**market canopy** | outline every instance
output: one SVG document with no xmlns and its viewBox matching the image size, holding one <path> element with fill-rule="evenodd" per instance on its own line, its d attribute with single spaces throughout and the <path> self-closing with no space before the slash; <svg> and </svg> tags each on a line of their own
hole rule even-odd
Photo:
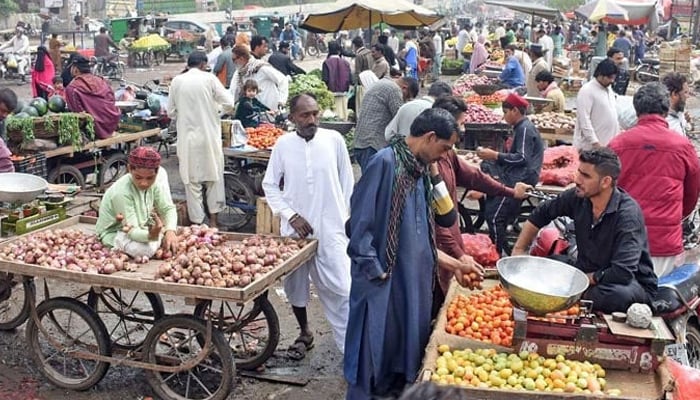
<svg viewBox="0 0 700 400">
<path fill-rule="evenodd" d="M 431 10 L 414 4 L 405 0 L 393 0 L 385 2 L 377 0 L 340 0 L 334 4 L 331 10 L 308 15 L 300 27 L 309 31 L 322 33 L 365 28 L 381 23 L 400 29 L 409 29 L 424 26 L 428 26 L 440 20 L 442 16 Z"/>
<path fill-rule="evenodd" d="M 501 6 L 509 9 L 518 12 L 530 15 L 533 17 L 538 17 L 550 20 L 564 19 L 562 14 L 559 10 L 538 4 L 533 3 L 490 0 L 485 0 L 484 3 L 488 5 Z"/>
<path fill-rule="evenodd" d="M 628 11 L 613 0 L 594 0 L 580 7 L 575 10 L 576 14 L 584 18 L 594 22 L 609 18 L 617 19 L 621 19 L 625 21 L 629 20 Z"/>
<path fill-rule="evenodd" d="M 643 0 L 639 1 L 631 0 L 596 0 L 582 6 L 576 10 L 577 14 L 595 21 L 601 20 L 613 24 L 638 25 L 646 24 L 651 29 L 655 29 L 658 24 L 659 20 L 657 13 L 657 0 Z M 608 14 L 601 18 L 595 19 L 590 18 L 579 11 L 587 7 L 594 7 L 601 4 L 603 4 L 599 10 L 609 9 Z"/>
</svg>

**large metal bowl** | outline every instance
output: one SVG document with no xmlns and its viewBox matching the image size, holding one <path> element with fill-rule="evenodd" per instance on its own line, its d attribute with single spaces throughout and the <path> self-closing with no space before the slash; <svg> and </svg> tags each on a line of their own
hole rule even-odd
<svg viewBox="0 0 700 400">
<path fill-rule="evenodd" d="M 48 182 L 44 179 L 38 176 L 22 173 L 0 173 L 0 202 L 17 203 L 28 203 L 44 192 L 48 187 Z"/>
<path fill-rule="evenodd" d="M 543 315 L 567 309 L 579 301 L 583 293 L 588 287 L 588 277 L 577 268 L 561 262 L 545 258 L 529 256 L 514 256 L 500 259 L 496 265 L 502 285 L 509 294 L 514 305 L 536 315 Z"/>
</svg>

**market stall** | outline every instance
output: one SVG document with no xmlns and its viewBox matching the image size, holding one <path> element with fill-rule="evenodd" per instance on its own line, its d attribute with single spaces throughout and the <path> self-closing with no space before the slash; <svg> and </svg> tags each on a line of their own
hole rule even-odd
<svg viewBox="0 0 700 400">
<path fill-rule="evenodd" d="M 662 318 L 654 317 L 651 327 L 646 329 L 625 329 L 626 324 L 613 321 L 611 316 L 590 313 L 585 302 L 579 302 L 586 277 L 573 267 L 544 265 L 555 261 L 531 257 L 512 257 L 499 261 L 500 281 L 486 279 L 480 289 L 466 290 L 453 281 L 439 314 L 425 353 L 422 372 L 417 380 L 458 386 L 470 396 L 486 399 L 556 399 L 568 393 L 579 398 L 598 398 L 605 395 L 626 399 L 657 399 L 663 397 L 671 378 L 666 366 L 661 362 L 664 345 L 675 340 Z M 524 259 L 541 272 L 511 274 L 504 265 L 519 263 L 521 268 Z M 546 294 L 545 286 L 564 288 L 555 295 Z M 545 272 L 551 279 L 539 279 Z M 557 269 L 557 275 L 544 271 L 548 270 Z"/>
<path fill-rule="evenodd" d="M 166 259 L 156 259 L 137 264 L 126 256 L 101 247 L 94 234 L 95 218 L 75 217 L 44 229 L 3 243 L 0 247 L 0 283 L 13 282 L 7 305 L 0 310 L 0 329 L 11 329 L 27 320 L 27 349 L 46 378 L 59 387 L 76 390 L 89 389 L 100 381 L 112 363 L 144 369 L 147 380 L 159 397 L 165 399 L 226 399 L 232 388 L 235 368 L 258 368 L 272 355 L 279 339 L 278 317 L 265 294 L 272 284 L 314 256 L 317 241 L 218 232 L 203 225 L 177 229 L 181 244 L 177 253 Z M 56 279 L 90 287 L 87 298 L 52 297 L 45 285 L 45 300 L 36 306 L 34 282 L 37 278 Z M 166 294 L 193 299 L 196 305 L 193 315 L 165 315 L 160 294 Z M 70 257 L 65 251 L 53 259 L 49 246 L 57 240 L 65 241 Z M 91 244 L 86 248 L 78 247 L 81 243 Z M 33 246 L 34 251 L 18 251 Z M 103 259 L 97 258 L 96 252 L 101 252 Z"/>
</svg>

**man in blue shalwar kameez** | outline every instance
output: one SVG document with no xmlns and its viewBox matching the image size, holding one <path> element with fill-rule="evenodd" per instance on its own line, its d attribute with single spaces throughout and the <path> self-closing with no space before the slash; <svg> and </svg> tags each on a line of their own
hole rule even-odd
<svg viewBox="0 0 700 400">
<path fill-rule="evenodd" d="M 407 384 L 415 381 L 430 334 L 432 292 L 435 281 L 438 256 L 435 243 L 434 218 L 430 205 L 431 187 L 427 166 L 453 147 L 458 138 L 458 128 L 454 119 L 447 111 L 440 109 L 427 109 L 420 114 L 411 126 L 410 136 L 404 139 L 400 134 L 393 138 L 391 144 L 372 157 L 355 189 L 351 200 L 350 237 L 348 253 L 352 261 L 351 267 L 352 283 L 350 297 L 350 311 L 346 337 L 344 371 L 348 386 L 347 399 L 356 400 L 397 393 Z M 460 272 L 455 274 L 462 284 L 462 275 L 472 271 L 472 266 L 450 263 L 445 268 Z M 439 255 L 442 267 L 443 255 Z"/>
</svg>

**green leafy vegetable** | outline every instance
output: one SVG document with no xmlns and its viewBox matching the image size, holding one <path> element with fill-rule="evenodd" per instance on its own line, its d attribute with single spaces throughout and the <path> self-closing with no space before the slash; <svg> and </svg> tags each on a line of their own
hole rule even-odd
<svg viewBox="0 0 700 400">
<path fill-rule="evenodd" d="M 334 102 L 334 98 L 333 93 L 329 91 L 325 83 L 318 76 L 310 74 L 295 75 L 289 86 L 289 99 L 290 99 L 299 94 L 306 93 L 313 94 L 316 98 L 318 105 L 321 110 L 332 109 Z"/>
</svg>

